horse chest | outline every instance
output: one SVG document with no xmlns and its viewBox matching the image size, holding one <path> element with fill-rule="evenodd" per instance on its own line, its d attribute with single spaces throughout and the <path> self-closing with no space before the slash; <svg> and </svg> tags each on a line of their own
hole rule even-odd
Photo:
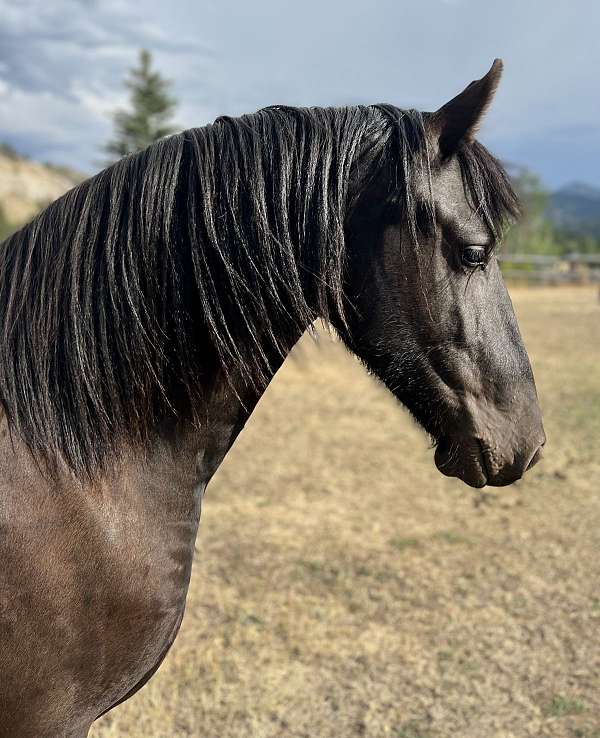
<svg viewBox="0 0 600 738">
<path fill-rule="evenodd" d="M 194 456 L 184 457 L 161 448 L 153 458 L 125 465 L 121 471 L 89 489 L 77 484 L 54 486 L 43 479 L 23 451 L 0 447 L 0 675 L 0 736 L 4 736 L 3 722 L 11 728 L 7 735 L 52 735 L 53 728 L 70 717 L 87 723 L 138 688 L 154 672 L 174 640 L 183 615 L 205 482 L 199 479 Z M 21 706 L 38 704 L 35 714 Z"/>
</svg>

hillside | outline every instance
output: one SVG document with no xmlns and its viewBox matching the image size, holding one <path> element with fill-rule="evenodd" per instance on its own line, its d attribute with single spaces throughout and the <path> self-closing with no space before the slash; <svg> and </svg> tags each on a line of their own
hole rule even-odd
<svg viewBox="0 0 600 738">
<path fill-rule="evenodd" d="M 0 145 L 0 238 L 5 236 L 10 230 L 28 221 L 42 208 L 84 179 L 84 175 L 66 168 L 43 164 L 21 157 L 8 147 Z"/>
</svg>

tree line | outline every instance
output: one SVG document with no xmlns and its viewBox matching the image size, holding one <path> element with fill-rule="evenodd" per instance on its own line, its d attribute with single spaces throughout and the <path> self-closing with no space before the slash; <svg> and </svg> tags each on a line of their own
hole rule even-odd
<svg viewBox="0 0 600 738">
<path fill-rule="evenodd" d="M 512 227 L 506 235 L 502 249 L 505 255 L 526 253 L 559 256 L 572 253 L 600 253 L 600 239 L 591 232 L 587 233 L 583 227 L 576 232 L 556 226 L 549 217 L 550 195 L 538 176 L 522 167 L 511 173 L 511 179 L 519 195 L 522 207 L 522 215 L 518 224 Z"/>
</svg>

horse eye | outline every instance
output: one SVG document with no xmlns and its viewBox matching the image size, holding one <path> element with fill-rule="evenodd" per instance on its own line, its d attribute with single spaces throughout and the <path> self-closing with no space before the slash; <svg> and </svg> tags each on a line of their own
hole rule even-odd
<svg viewBox="0 0 600 738">
<path fill-rule="evenodd" d="M 486 252 L 484 248 L 476 246 L 467 246 L 462 252 L 461 260 L 464 265 L 470 268 L 474 268 L 480 266 L 484 266 L 486 262 Z"/>
</svg>

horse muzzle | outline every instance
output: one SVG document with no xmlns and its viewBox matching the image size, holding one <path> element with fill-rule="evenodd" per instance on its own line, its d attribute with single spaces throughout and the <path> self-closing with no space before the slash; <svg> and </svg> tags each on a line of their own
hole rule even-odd
<svg viewBox="0 0 600 738">
<path fill-rule="evenodd" d="M 545 436 L 542 430 L 541 437 L 521 444 L 515 449 L 503 449 L 491 443 L 475 437 L 459 437 L 441 436 L 438 441 L 435 456 L 435 463 L 440 472 L 447 476 L 459 478 L 471 487 L 480 488 L 486 486 L 506 486 L 518 480 L 542 458 Z"/>
</svg>

